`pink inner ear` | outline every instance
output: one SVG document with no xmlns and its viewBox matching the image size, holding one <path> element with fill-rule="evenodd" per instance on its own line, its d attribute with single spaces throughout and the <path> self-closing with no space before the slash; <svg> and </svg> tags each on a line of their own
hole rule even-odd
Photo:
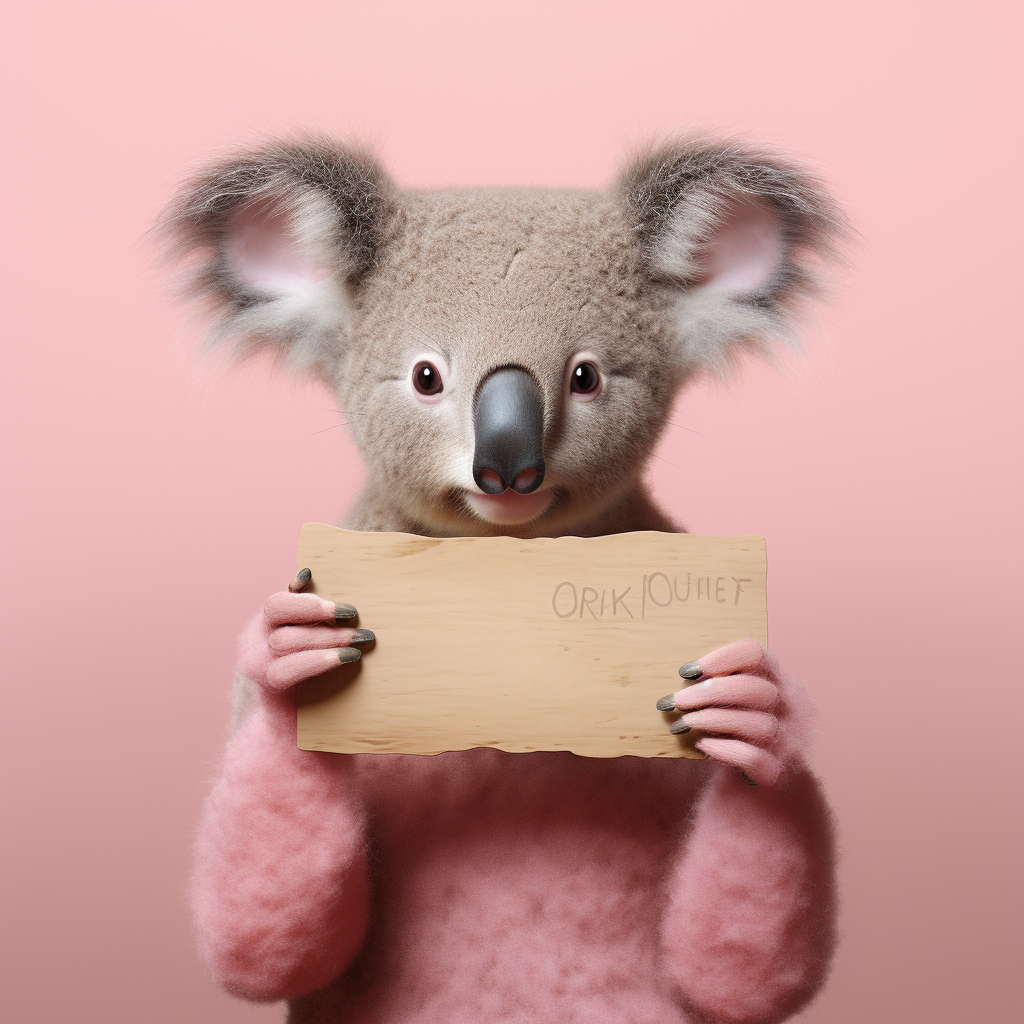
<svg viewBox="0 0 1024 1024">
<path fill-rule="evenodd" d="M 331 276 L 330 270 L 310 257 L 292 228 L 288 213 L 268 200 L 246 205 L 232 216 L 227 227 L 224 254 L 229 270 L 240 280 L 270 294 L 294 292 Z"/>
<path fill-rule="evenodd" d="M 762 203 L 747 199 L 731 201 L 722 223 L 713 234 L 703 251 L 701 262 L 702 274 L 698 283 L 716 291 L 750 292 L 755 290 L 770 280 L 782 262 L 784 250 L 779 219 L 773 211 Z"/>
</svg>

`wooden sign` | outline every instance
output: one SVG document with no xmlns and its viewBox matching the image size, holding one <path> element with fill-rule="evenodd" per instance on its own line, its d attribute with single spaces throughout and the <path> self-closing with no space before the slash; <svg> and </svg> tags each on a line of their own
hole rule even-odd
<svg viewBox="0 0 1024 1024">
<path fill-rule="evenodd" d="M 677 668 L 723 645 L 749 636 L 767 647 L 765 544 L 761 537 L 720 538 L 646 531 L 601 537 L 521 540 L 506 537 L 434 539 L 404 534 L 360 533 L 311 522 L 301 532 L 297 566 L 312 569 L 312 591 L 327 599 L 356 605 L 361 625 L 377 635 L 361 659 L 298 687 L 298 746 L 309 751 L 433 753 L 485 745 L 513 752 L 568 750 L 585 756 L 704 756 L 692 746 L 700 734 L 671 735 L 667 728 L 675 716 L 656 711 L 656 700 L 685 686 Z"/>
</svg>

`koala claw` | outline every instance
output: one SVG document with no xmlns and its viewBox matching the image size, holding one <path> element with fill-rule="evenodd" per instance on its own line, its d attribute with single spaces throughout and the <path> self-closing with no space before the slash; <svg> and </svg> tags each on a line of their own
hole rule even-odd
<svg viewBox="0 0 1024 1024">
<path fill-rule="evenodd" d="M 302 568 L 288 586 L 289 592 L 296 593 L 301 591 L 311 581 L 311 570 L 308 568 Z"/>
</svg>

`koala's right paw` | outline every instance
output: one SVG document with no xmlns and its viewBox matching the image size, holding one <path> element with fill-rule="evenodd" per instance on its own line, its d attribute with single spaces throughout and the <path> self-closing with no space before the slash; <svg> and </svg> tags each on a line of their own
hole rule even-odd
<svg viewBox="0 0 1024 1024">
<path fill-rule="evenodd" d="M 271 596 L 264 607 L 260 631 L 260 643 L 253 659 L 261 670 L 254 674 L 268 689 L 278 692 L 285 691 L 338 665 L 359 660 L 362 651 L 352 645 L 371 642 L 375 639 L 372 631 L 347 625 L 357 617 L 357 611 L 352 605 L 330 602 L 312 594 L 296 593 L 311 580 L 307 569 L 294 579 L 287 592 L 278 592 Z"/>
</svg>

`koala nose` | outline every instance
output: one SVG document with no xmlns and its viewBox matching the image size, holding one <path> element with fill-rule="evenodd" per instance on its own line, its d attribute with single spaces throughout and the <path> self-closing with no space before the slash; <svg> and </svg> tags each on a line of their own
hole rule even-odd
<svg viewBox="0 0 1024 1024">
<path fill-rule="evenodd" d="M 477 395 L 474 410 L 475 448 L 473 466 L 474 481 L 487 494 L 500 494 L 509 487 L 522 494 L 530 493 L 540 487 L 544 477 L 543 440 L 543 400 L 537 381 L 525 370 L 518 367 L 508 367 L 494 371 L 484 382 Z"/>
</svg>

